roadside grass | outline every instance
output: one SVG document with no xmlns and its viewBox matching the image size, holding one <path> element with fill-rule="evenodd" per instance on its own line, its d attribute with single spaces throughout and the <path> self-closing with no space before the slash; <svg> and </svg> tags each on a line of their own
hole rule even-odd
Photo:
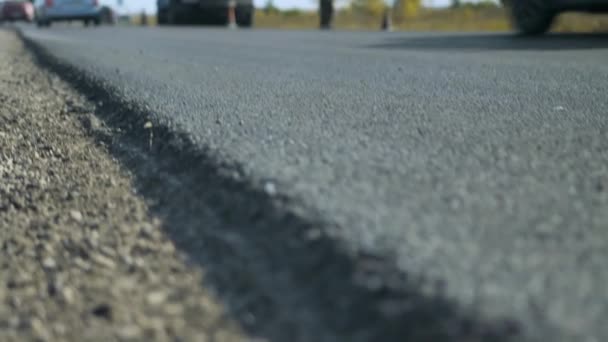
<svg viewBox="0 0 608 342">
<path fill-rule="evenodd" d="M 508 14 L 503 8 L 496 6 L 464 6 L 457 9 L 448 8 L 444 9 L 421 9 L 417 16 L 393 21 L 393 29 L 400 31 L 460 31 L 471 32 L 475 31 L 492 32 L 502 32 L 511 30 Z M 318 14 L 314 11 L 287 10 L 267 12 L 258 8 L 255 15 L 254 26 L 258 28 L 279 29 L 318 29 Z M 553 28 L 554 32 L 588 32 L 608 33 L 608 15 L 600 15 L 580 13 L 566 13 L 558 17 Z M 376 16 L 364 15 L 348 9 L 342 9 L 337 11 L 334 22 L 334 28 L 341 30 L 380 30 L 382 16 Z M 141 25 L 141 15 L 135 15 L 130 18 L 133 25 Z M 147 17 L 148 25 L 152 26 L 156 25 L 156 17 L 151 15 Z"/>
<path fill-rule="evenodd" d="M 459 9 L 422 9 L 419 14 L 415 17 L 398 20 L 394 18 L 393 25 L 395 30 L 440 31 L 503 31 L 509 28 L 508 20 L 501 8 L 495 7 L 490 9 L 478 10 L 466 7 Z M 275 12 L 267 13 L 262 10 L 257 10 L 255 21 L 256 27 L 267 28 L 302 29 L 318 28 L 318 15 L 314 12 Z M 336 13 L 334 24 L 335 29 L 350 30 L 379 30 L 382 22 L 382 16 L 373 16 L 357 13 L 349 9 L 342 9 Z"/>
<path fill-rule="evenodd" d="M 608 33 L 608 15 L 596 15 L 581 13 L 567 13 L 558 17 L 553 28 L 553 31 L 558 32 L 573 32 L 596 33 Z"/>
<path fill-rule="evenodd" d="M 142 22 L 142 18 L 141 14 L 135 14 L 130 17 L 130 21 L 131 25 L 140 26 Z M 156 15 L 147 15 L 146 18 L 148 26 L 156 26 L 157 24 L 157 19 Z"/>
</svg>

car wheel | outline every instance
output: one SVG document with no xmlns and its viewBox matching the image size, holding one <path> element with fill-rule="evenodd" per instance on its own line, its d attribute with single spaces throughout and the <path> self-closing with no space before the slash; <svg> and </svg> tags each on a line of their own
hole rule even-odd
<svg viewBox="0 0 608 342">
<path fill-rule="evenodd" d="M 87 27 L 90 25 L 90 21 L 88 19 L 84 19 L 86 20 L 83 20 L 83 24 L 86 28 Z"/>
<path fill-rule="evenodd" d="M 524 35 L 538 35 L 547 32 L 551 26 L 556 14 L 552 8 L 549 5 L 547 0 L 511 0 L 510 2 L 512 18 L 514 25 L 519 32 Z"/>
<path fill-rule="evenodd" d="M 166 25 L 168 20 L 167 19 L 167 10 L 158 10 L 157 13 L 157 23 L 160 25 Z"/>
<path fill-rule="evenodd" d="M 237 11 L 236 19 L 238 27 L 248 28 L 252 27 L 253 23 L 253 10 L 252 10 L 248 8 L 241 11 Z"/>
<path fill-rule="evenodd" d="M 95 18 L 93 21 L 94 26 L 96 26 L 96 27 L 101 25 L 101 19 L 99 18 Z"/>
<path fill-rule="evenodd" d="M 182 22 L 176 5 L 171 2 L 169 5 L 167 12 L 167 23 L 170 25 L 178 25 L 182 24 Z"/>
</svg>

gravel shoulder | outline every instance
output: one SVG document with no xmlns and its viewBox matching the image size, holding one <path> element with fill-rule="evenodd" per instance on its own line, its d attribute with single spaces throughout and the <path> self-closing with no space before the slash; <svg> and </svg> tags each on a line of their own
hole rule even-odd
<svg viewBox="0 0 608 342">
<path fill-rule="evenodd" d="M 102 145 L 94 142 L 85 132 L 85 128 L 103 129 L 102 124 L 92 116 L 85 99 L 55 76 L 37 68 L 15 34 L 0 29 L 0 280 L 0 341 L 110 341 L 119 340 L 174 341 L 246 341 L 238 325 L 226 317 L 223 306 L 200 284 L 204 277 L 202 270 L 187 263 L 161 229 L 162 220 L 153 216 L 144 200 L 135 193 L 131 176 L 121 168 Z"/>
</svg>

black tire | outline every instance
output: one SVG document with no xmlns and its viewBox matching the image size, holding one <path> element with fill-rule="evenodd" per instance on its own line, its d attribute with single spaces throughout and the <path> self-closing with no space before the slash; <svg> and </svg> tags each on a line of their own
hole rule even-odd
<svg viewBox="0 0 608 342">
<path fill-rule="evenodd" d="M 157 13 L 157 21 L 158 25 L 166 25 L 168 22 L 167 14 L 167 10 L 158 10 Z"/>
<path fill-rule="evenodd" d="M 83 19 L 83 24 L 86 28 L 87 27 L 90 25 L 90 21 L 89 19 L 85 19 L 84 21 Z"/>
<path fill-rule="evenodd" d="M 539 35 L 547 32 L 550 28 L 556 15 L 555 11 L 550 7 L 547 0 L 510 0 L 510 2 L 512 21 L 515 27 L 520 34 L 528 36 L 535 35 Z"/>
<path fill-rule="evenodd" d="M 170 2 L 170 3 L 167 10 L 167 23 L 170 25 L 179 25 L 183 24 L 183 19 L 179 10 L 177 7 L 177 5 L 172 2 Z"/>
<path fill-rule="evenodd" d="M 251 28 L 253 25 L 254 12 L 252 9 L 248 8 L 239 12 L 237 8 L 237 12 L 236 19 L 238 27 L 247 28 Z"/>
<path fill-rule="evenodd" d="M 101 25 L 101 20 L 99 17 L 94 19 L 93 20 L 94 27 L 95 25 L 96 27 Z"/>
</svg>

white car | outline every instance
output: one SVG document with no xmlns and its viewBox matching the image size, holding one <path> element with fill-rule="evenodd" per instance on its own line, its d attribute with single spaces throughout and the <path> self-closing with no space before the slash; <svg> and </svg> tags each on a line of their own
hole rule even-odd
<svg viewBox="0 0 608 342">
<path fill-rule="evenodd" d="M 87 26 L 92 23 L 98 26 L 101 22 L 101 7 L 98 0 L 35 0 L 36 20 L 38 27 L 46 27 L 50 26 L 52 22 L 59 21 L 66 21 L 81 20 Z"/>
</svg>

